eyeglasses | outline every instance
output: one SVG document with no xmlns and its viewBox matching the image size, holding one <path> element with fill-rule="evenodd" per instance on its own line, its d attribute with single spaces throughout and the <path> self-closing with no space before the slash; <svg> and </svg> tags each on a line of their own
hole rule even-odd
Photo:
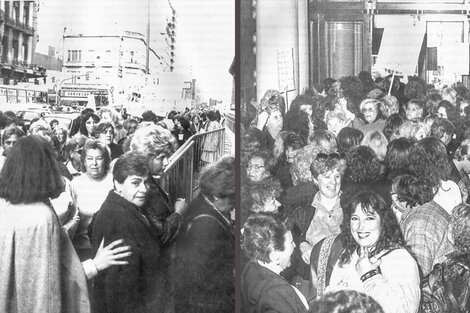
<svg viewBox="0 0 470 313">
<path fill-rule="evenodd" d="M 363 107 L 361 110 L 362 113 L 373 112 L 377 111 L 378 110 L 374 107 L 367 108 Z"/>
<path fill-rule="evenodd" d="M 247 170 L 252 171 L 258 172 L 262 170 L 263 169 L 265 169 L 265 166 L 261 165 L 258 166 L 254 165 L 256 166 L 251 166 L 249 165 L 247 169 Z"/>
</svg>

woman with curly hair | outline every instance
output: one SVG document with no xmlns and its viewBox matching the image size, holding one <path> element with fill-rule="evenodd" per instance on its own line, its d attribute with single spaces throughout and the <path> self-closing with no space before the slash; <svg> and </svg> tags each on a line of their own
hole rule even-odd
<svg viewBox="0 0 470 313">
<path fill-rule="evenodd" d="M 290 264 L 292 255 L 296 246 L 288 223 L 279 217 L 265 214 L 253 214 L 244 225 L 243 244 L 245 255 L 249 262 L 245 265 L 241 279 L 242 283 L 242 290 L 241 294 L 243 311 L 253 313 L 273 312 L 296 313 L 302 313 L 307 312 L 308 308 L 307 300 L 297 288 L 293 286 L 280 275 Z"/>
<path fill-rule="evenodd" d="M 264 150 L 260 150 L 250 155 L 247 160 L 245 164 L 246 173 L 248 178 L 250 182 L 258 182 L 268 177 L 272 176 L 271 170 L 272 170 L 275 164 L 275 161 L 270 151 Z"/>
<path fill-rule="evenodd" d="M 278 137 L 279 140 L 276 140 L 276 143 L 274 151 L 274 155 L 278 154 L 277 161 L 277 165 L 275 171 L 275 175 L 279 180 L 284 190 L 293 186 L 293 182 L 290 170 L 294 162 L 297 151 L 302 148 L 306 144 L 303 140 L 300 135 L 294 132 L 288 132 L 282 131 Z"/>
<path fill-rule="evenodd" d="M 344 214 L 342 229 L 345 234 L 344 243 L 345 247 L 332 271 L 329 283 L 324 292 L 328 292 L 349 289 L 362 292 L 376 300 L 382 307 L 385 313 L 417 312 L 420 299 L 420 278 L 417 264 L 405 247 L 405 243 L 399 226 L 393 212 L 380 195 L 364 189 L 345 201 Z"/>
<path fill-rule="evenodd" d="M 402 115 L 398 114 L 393 114 L 387 118 L 385 124 L 383 131 L 382 131 L 386 138 L 390 141 L 394 139 L 396 139 L 400 137 L 400 130 L 399 132 L 400 127 L 405 121 L 406 120 Z"/>
<path fill-rule="evenodd" d="M 446 148 L 442 141 L 434 137 L 427 137 L 417 142 L 411 155 L 410 160 L 410 169 L 413 174 L 426 179 L 430 181 L 433 187 L 434 195 L 433 201 L 440 205 L 446 211 L 450 214 L 455 206 L 462 202 L 462 198 L 459 186 L 455 182 L 451 180 L 452 166 L 451 162 L 448 157 Z"/>
<path fill-rule="evenodd" d="M 439 104 L 437 112 L 438 113 L 440 117 L 447 119 L 452 122 L 459 120 L 460 114 L 460 113 L 457 107 L 456 107 L 448 101 L 444 100 L 439 103 Z"/>
<path fill-rule="evenodd" d="M 338 152 L 336 136 L 331 132 L 325 129 L 324 130 L 320 130 L 316 131 L 315 132 L 314 134 L 310 136 L 309 141 L 310 143 L 319 147 L 321 153 L 329 154 Z"/>
<path fill-rule="evenodd" d="M 298 95 L 292 102 L 287 113 L 286 113 L 284 117 L 284 121 L 283 130 L 296 132 L 300 134 L 305 142 L 306 142 L 309 136 L 313 133 L 315 129 L 313 112 L 314 100 L 312 97 L 304 95 Z"/>
</svg>

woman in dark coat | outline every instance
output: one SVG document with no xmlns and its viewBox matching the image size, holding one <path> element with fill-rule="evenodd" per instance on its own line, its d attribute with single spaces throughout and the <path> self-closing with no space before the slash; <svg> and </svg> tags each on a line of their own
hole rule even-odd
<svg viewBox="0 0 470 313">
<path fill-rule="evenodd" d="M 207 313 L 231 313 L 235 311 L 235 278 L 234 274 L 235 250 L 235 240 L 234 231 L 230 214 L 234 206 L 235 188 L 235 167 L 234 158 L 230 156 L 225 156 L 217 162 L 211 164 L 203 169 L 200 176 L 200 193 L 189 205 L 180 232 L 180 236 L 176 243 L 177 256 L 176 299 L 176 313 L 202 312 Z"/>
<path fill-rule="evenodd" d="M 113 175 L 115 189 L 110 191 L 100 210 L 95 217 L 91 236 L 92 240 L 93 250 L 97 250 L 104 237 L 105 244 L 121 237 L 126 244 L 132 247 L 133 254 L 126 259 L 128 266 L 116 266 L 102 272 L 95 278 L 95 312 L 104 313 L 112 313 L 165 312 L 165 300 L 163 296 L 166 285 L 162 262 L 161 242 L 157 231 L 149 222 L 141 210 L 147 196 L 149 176 L 148 159 L 141 154 L 130 152 L 120 157 L 114 166 Z"/>
</svg>

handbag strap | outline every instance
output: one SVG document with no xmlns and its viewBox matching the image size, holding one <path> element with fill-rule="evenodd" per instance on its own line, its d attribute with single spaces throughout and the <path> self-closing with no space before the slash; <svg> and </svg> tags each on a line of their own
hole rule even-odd
<svg viewBox="0 0 470 313">
<path fill-rule="evenodd" d="M 326 237 L 322 244 L 319 255 L 318 266 L 318 273 L 317 294 L 317 298 L 321 298 L 323 296 L 326 285 L 326 274 L 328 262 L 329 257 L 333 243 L 337 236 L 337 233 L 328 237 Z"/>
</svg>

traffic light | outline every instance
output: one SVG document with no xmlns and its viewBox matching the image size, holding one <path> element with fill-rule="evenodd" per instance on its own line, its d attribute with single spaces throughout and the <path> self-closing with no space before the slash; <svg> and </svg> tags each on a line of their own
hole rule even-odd
<svg viewBox="0 0 470 313">
<path fill-rule="evenodd" d="M 91 74 L 87 73 L 86 72 L 86 76 L 85 76 L 87 81 L 89 81 L 89 75 Z"/>
<path fill-rule="evenodd" d="M 57 79 L 55 77 L 51 77 L 52 84 L 53 83 L 55 83 L 55 79 Z"/>
<path fill-rule="evenodd" d="M 122 78 L 122 67 L 120 64 L 118 67 L 118 77 L 121 78 Z"/>
</svg>

